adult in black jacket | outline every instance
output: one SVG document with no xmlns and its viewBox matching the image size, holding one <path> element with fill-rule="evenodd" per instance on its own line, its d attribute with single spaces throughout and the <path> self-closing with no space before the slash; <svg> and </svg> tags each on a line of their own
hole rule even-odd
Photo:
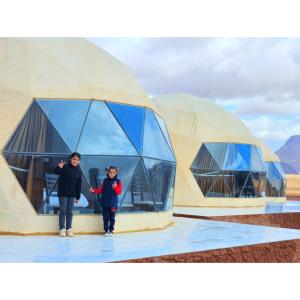
<svg viewBox="0 0 300 300">
<path fill-rule="evenodd" d="M 56 167 L 54 171 L 57 175 L 60 175 L 58 181 L 59 212 L 59 235 L 63 237 L 68 236 L 73 237 L 74 235 L 72 231 L 72 223 L 74 202 L 78 203 L 80 198 L 81 192 L 81 171 L 79 167 L 80 160 L 81 158 L 80 154 L 75 152 L 71 154 L 70 158 L 70 162 L 67 164 L 62 160 Z"/>
</svg>

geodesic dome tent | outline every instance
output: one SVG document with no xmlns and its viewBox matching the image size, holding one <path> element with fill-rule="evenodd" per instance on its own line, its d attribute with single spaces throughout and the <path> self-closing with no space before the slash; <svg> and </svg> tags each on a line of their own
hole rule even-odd
<svg viewBox="0 0 300 300">
<path fill-rule="evenodd" d="M 179 206 L 233 207 L 262 206 L 267 200 L 285 201 L 283 174 L 280 170 L 280 164 L 276 155 L 258 139 L 254 137 L 245 125 L 235 116 L 227 112 L 219 106 L 211 101 L 186 94 L 177 94 L 156 97 L 152 99 L 162 114 L 166 122 L 176 157 L 177 165 L 174 205 Z M 272 167 L 276 161 L 276 171 Z M 272 177 L 270 173 L 275 174 L 276 180 Z M 272 189 L 276 192 L 271 193 Z"/>
<path fill-rule="evenodd" d="M 88 192 L 89 186 L 99 186 L 105 175 L 104 169 L 109 165 L 118 165 L 123 183 L 123 192 L 120 198 L 120 208 L 117 220 L 117 230 L 122 231 L 161 228 L 170 224 L 172 220 L 172 205 L 176 163 L 165 125 L 157 110 L 127 68 L 111 56 L 84 39 L 74 38 L 1 38 L 0 43 L 0 97 L 1 125 L 0 146 L 1 150 L 0 163 L 1 192 L 0 203 L 0 232 L 33 233 L 53 233 L 57 231 L 58 198 L 56 192 L 56 183 L 58 178 L 52 171 L 60 160 L 67 160 L 71 152 L 78 151 L 82 154 L 81 167 L 83 175 L 82 192 L 79 205 L 75 208 L 74 231 L 85 233 L 102 231 L 102 226 L 98 214 L 101 209 L 96 197 Z"/>
</svg>

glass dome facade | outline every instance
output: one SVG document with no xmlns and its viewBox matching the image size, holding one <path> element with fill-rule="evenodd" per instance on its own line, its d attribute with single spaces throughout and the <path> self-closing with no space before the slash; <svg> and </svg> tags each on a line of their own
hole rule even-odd
<svg viewBox="0 0 300 300">
<path fill-rule="evenodd" d="M 146 212 L 165 211 L 172 208 L 176 167 L 176 160 L 164 121 L 154 112 L 148 108 L 105 101 L 91 100 L 35 99 L 20 122 L 3 150 L 3 154 L 8 164 L 36 211 L 41 214 L 57 214 L 58 210 L 57 184 L 58 176 L 54 174 L 54 168 L 62 160 L 67 161 L 70 153 L 77 151 L 82 155 L 80 166 L 82 173 L 82 192 L 79 204 L 74 207 L 74 214 L 89 214 L 100 213 L 101 209 L 97 196 L 88 192 L 89 188 L 99 186 L 105 177 L 105 168 L 110 165 L 115 165 L 120 169 L 119 175 L 123 183 L 123 192 L 119 197 L 120 208 L 118 212 Z"/>
<path fill-rule="evenodd" d="M 267 179 L 266 192 L 266 196 L 271 197 L 284 197 L 286 196 L 285 192 L 286 188 L 286 178 L 284 172 L 280 163 L 278 162 L 267 162 Z"/>
<path fill-rule="evenodd" d="M 201 147 L 192 164 L 191 170 L 196 181 L 205 197 L 225 197 L 236 198 L 251 197 L 253 198 L 265 196 L 266 184 L 267 168 L 262 156 L 261 150 L 257 147 L 249 144 L 227 143 L 204 143 Z"/>
</svg>

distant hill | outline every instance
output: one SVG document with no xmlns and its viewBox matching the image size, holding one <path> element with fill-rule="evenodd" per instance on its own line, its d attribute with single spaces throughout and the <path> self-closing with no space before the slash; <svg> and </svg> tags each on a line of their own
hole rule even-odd
<svg viewBox="0 0 300 300">
<path fill-rule="evenodd" d="M 282 167 L 285 173 L 288 174 L 298 174 L 299 172 L 294 167 L 289 164 L 285 162 L 281 162 Z"/>
<path fill-rule="evenodd" d="M 279 157 L 281 161 L 283 169 L 284 169 L 285 173 L 292 174 L 296 174 L 300 173 L 300 135 L 293 135 L 295 136 L 291 136 L 281 148 L 275 152 Z"/>
</svg>

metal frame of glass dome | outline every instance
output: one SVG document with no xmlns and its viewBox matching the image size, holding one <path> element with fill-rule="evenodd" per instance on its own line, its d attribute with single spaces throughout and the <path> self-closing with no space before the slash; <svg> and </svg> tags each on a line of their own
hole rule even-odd
<svg viewBox="0 0 300 300">
<path fill-rule="evenodd" d="M 2 151 L 2 153 L 36 211 L 42 214 L 57 214 L 58 204 L 56 192 L 58 178 L 52 171 L 60 160 L 67 160 L 71 153 L 76 151 L 82 154 L 80 165 L 82 172 L 82 196 L 78 207 L 75 207 L 75 213 L 92 214 L 101 212 L 98 197 L 88 192 L 90 186 L 99 186 L 105 175 L 104 169 L 109 165 L 117 165 L 120 170 L 120 177 L 123 182 L 123 192 L 120 196 L 120 207 L 119 212 L 142 212 L 165 211 L 172 208 L 176 168 L 176 162 L 175 157 L 165 124 L 162 118 L 150 109 L 143 107 L 101 100 L 81 99 L 34 99 Z"/>
</svg>

